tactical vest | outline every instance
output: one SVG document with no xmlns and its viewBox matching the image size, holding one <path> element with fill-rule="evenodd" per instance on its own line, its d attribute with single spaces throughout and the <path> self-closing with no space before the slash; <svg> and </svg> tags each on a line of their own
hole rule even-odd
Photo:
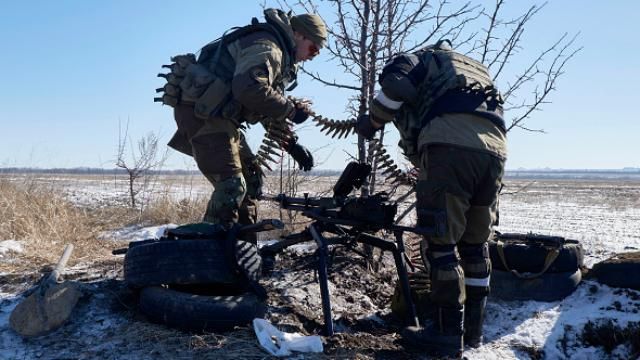
<svg viewBox="0 0 640 360">
<path fill-rule="evenodd" d="M 191 53 L 171 57 L 172 64 L 161 66 L 170 70 L 168 74 L 161 73 L 157 75 L 166 79 L 167 83 L 161 88 L 156 89 L 156 93 L 163 93 L 162 96 L 154 98 L 154 102 L 159 102 L 174 107 L 180 103 L 193 105 L 195 116 L 204 120 L 219 115 L 240 122 L 242 108 L 240 104 L 231 101 L 231 82 L 235 69 L 235 63 L 226 46 L 251 33 L 265 31 L 274 36 L 279 46 L 283 51 L 282 73 L 276 77 L 274 86 L 283 93 L 287 83 L 295 83 L 296 76 L 294 63 L 295 55 L 295 48 L 293 40 L 281 29 L 281 25 L 274 21 L 268 11 L 265 11 L 266 23 L 261 23 L 254 17 L 251 24 L 240 28 L 233 28 L 228 33 L 206 45 L 201 49 L 198 57 Z M 278 12 L 277 16 L 285 13 Z"/>
<path fill-rule="evenodd" d="M 417 141 L 423 127 L 430 121 L 441 114 L 455 112 L 475 113 L 488 119 L 504 132 L 506 131 L 502 114 L 502 98 L 494 85 L 487 68 L 481 63 L 471 58 L 453 51 L 447 45 L 445 40 L 414 53 L 418 60 L 416 66 L 409 72 L 408 76 L 417 87 L 418 97 L 414 103 L 405 103 L 396 116 L 394 122 L 401 136 L 400 146 L 408 157 L 417 155 L 419 151 Z"/>
</svg>

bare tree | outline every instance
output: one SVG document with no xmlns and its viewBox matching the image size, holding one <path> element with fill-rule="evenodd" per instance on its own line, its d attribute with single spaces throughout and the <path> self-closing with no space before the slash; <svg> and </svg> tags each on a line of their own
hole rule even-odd
<svg viewBox="0 0 640 360">
<path fill-rule="evenodd" d="M 392 55 L 401 52 L 411 52 L 440 39 L 449 39 L 457 50 L 481 61 L 489 67 L 506 103 L 505 110 L 510 119 L 507 129 L 517 128 L 529 131 L 543 132 L 543 130 L 528 127 L 526 122 L 534 112 L 541 110 L 549 101 L 549 96 L 556 88 L 559 78 L 563 74 L 568 61 L 582 49 L 575 46 L 576 36 L 561 35 L 530 60 L 529 52 L 522 51 L 526 48 L 523 36 L 528 25 L 545 6 L 546 2 L 526 8 L 518 17 L 508 19 L 504 16 L 507 0 L 496 0 L 492 7 L 486 8 L 472 1 L 455 3 L 448 0 L 331 0 L 332 7 L 335 11 L 335 22 L 329 25 L 330 41 L 328 49 L 334 61 L 344 69 L 349 78 L 341 82 L 330 76 L 301 70 L 312 78 L 328 86 L 355 91 L 347 106 L 348 113 L 355 117 L 366 112 L 368 104 L 374 95 L 375 77 L 377 72 Z M 316 0 L 298 0 L 294 5 L 308 11 L 319 12 Z M 367 144 L 359 137 L 358 146 L 358 159 L 365 162 Z M 519 64 L 526 64 L 519 69 L 512 69 Z"/>
<path fill-rule="evenodd" d="M 133 143 L 128 134 L 129 123 L 127 120 L 124 130 L 119 122 L 119 137 L 117 153 L 116 167 L 120 168 L 125 170 L 128 176 L 128 186 L 129 204 L 131 208 L 137 207 L 137 200 L 139 193 L 147 189 L 151 180 L 152 171 L 161 169 L 168 155 L 168 151 L 166 149 L 163 154 L 159 154 L 158 143 L 158 136 L 152 131 L 137 141 L 137 147 L 134 147 Z"/>
</svg>

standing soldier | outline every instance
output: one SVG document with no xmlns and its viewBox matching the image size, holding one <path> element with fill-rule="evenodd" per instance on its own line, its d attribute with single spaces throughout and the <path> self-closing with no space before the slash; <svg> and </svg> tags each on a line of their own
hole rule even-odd
<svg viewBox="0 0 640 360">
<path fill-rule="evenodd" d="M 241 131 L 244 123 L 253 124 L 260 122 L 267 128 L 279 122 L 281 131 L 292 134 L 286 125 L 285 118 L 298 124 L 304 122 L 311 113 L 307 103 L 295 103 L 284 96 L 284 91 L 292 89 L 296 79 L 297 63 L 315 58 L 326 42 L 327 32 L 325 22 L 316 14 L 291 15 L 275 9 L 266 9 L 264 13 L 266 22 L 259 22 L 254 18 L 251 25 L 227 31 L 221 38 L 203 47 L 197 59 L 193 53 L 172 57 L 173 64 L 164 66 L 171 69 L 171 73 L 159 75 L 167 78 L 163 96 L 155 99 L 173 107 L 178 130 L 169 143 L 172 148 L 194 157 L 199 169 L 214 187 L 203 221 L 230 226 L 236 223 L 251 224 L 257 220 L 256 200 L 261 191 L 262 172 Z M 308 171 L 313 167 L 313 158 L 308 149 L 297 143 L 297 136 L 286 136 L 281 134 L 274 142 L 290 154 L 303 170 Z"/>
<path fill-rule="evenodd" d="M 370 115 L 365 114 L 358 119 L 358 133 L 369 139 L 388 122 L 393 121 L 401 136 L 400 146 L 411 162 L 421 170 L 416 188 L 418 226 L 434 229 L 434 236 L 424 237 L 428 248 L 426 257 L 431 269 L 431 301 L 437 307 L 432 318 L 422 328 L 408 327 L 402 333 L 406 341 L 435 355 L 446 356 L 460 356 L 465 345 L 477 348 L 482 342 L 482 326 L 489 287 L 490 264 L 487 241 L 491 237 L 496 216 L 497 200 L 506 158 L 506 136 L 501 97 L 494 85 L 486 67 L 477 61 L 453 51 L 449 40 L 443 40 L 414 53 L 396 55 L 384 68 L 379 78 L 381 88 L 370 105 Z"/>
</svg>

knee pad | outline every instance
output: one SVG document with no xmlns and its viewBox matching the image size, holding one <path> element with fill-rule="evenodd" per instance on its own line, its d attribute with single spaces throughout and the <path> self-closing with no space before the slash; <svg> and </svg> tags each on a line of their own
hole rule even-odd
<svg viewBox="0 0 640 360">
<path fill-rule="evenodd" d="M 448 264 L 448 265 L 437 267 L 432 267 L 431 272 L 431 299 L 434 304 L 443 307 L 452 307 L 459 308 L 466 302 L 466 291 L 464 283 L 464 273 L 461 266 L 458 264 Z"/>
<path fill-rule="evenodd" d="M 464 281 L 464 273 L 459 261 L 460 259 L 457 253 L 455 245 L 443 245 L 429 244 L 428 259 L 430 265 L 431 275 L 431 298 L 433 302 L 439 306 L 448 307 L 459 307 L 463 305 L 466 299 Z"/>
<path fill-rule="evenodd" d="M 238 222 L 238 211 L 243 201 L 246 194 L 246 185 L 242 175 L 235 175 L 224 180 L 217 182 L 214 187 L 214 191 L 209 202 L 206 217 L 211 222 Z"/>
<path fill-rule="evenodd" d="M 466 292 L 468 297 L 474 299 L 479 299 L 489 294 L 489 285 L 491 269 L 491 265 L 487 242 L 480 244 L 460 244 L 458 248 L 462 260 L 461 264 L 464 271 Z"/>
</svg>

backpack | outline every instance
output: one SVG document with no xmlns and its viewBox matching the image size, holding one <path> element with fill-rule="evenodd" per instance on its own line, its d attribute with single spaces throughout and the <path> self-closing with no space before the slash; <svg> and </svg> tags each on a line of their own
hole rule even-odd
<svg viewBox="0 0 640 360">
<path fill-rule="evenodd" d="M 278 29 L 278 25 L 270 18 L 275 14 L 280 15 L 285 14 L 272 10 L 266 10 L 265 15 L 267 22 L 262 23 L 253 17 L 251 24 L 241 27 L 236 27 L 229 30 L 220 37 L 201 48 L 197 57 L 192 53 L 182 54 L 171 57 L 172 64 L 161 65 L 169 70 L 169 73 L 159 73 L 158 77 L 165 78 L 166 84 L 162 87 L 156 89 L 156 93 L 163 94 L 154 98 L 154 102 L 175 107 L 179 104 L 186 104 L 193 105 L 195 116 L 203 120 L 219 113 L 222 109 L 231 99 L 231 81 L 235 68 L 235 63 L 227 51 L 227 45 L 250 33 L 264 30 L 275 36 L 281 48 L 290 56 L 283 56 L 285 63 L 283 69 L 291 68 L 293 50 L 291 45 L 284 38 Z"/>
</svg>

